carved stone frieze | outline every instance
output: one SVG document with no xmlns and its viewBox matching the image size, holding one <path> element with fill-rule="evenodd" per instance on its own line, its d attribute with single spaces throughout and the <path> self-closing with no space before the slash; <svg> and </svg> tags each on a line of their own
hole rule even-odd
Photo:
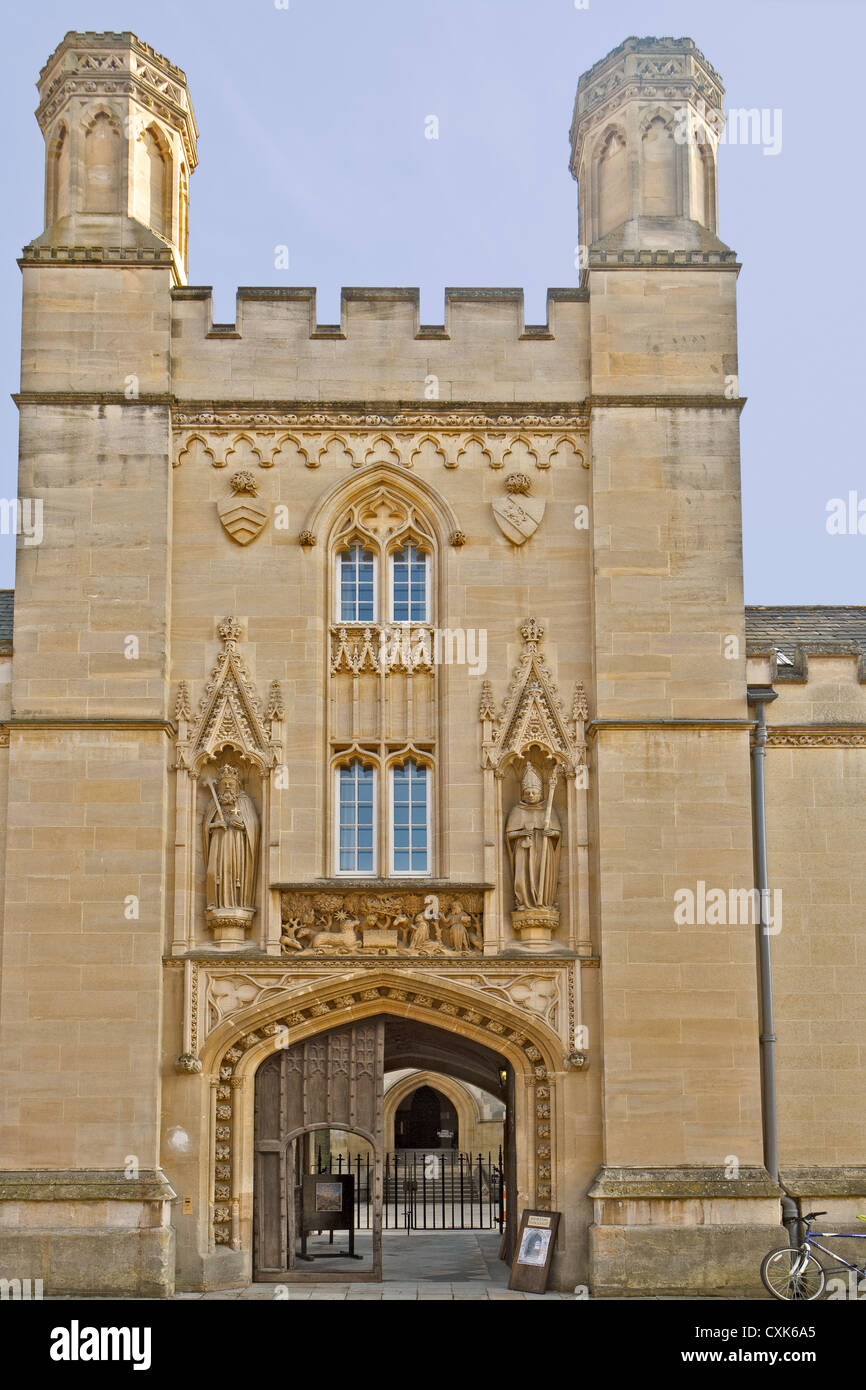
<svg viewBox="0 0 866 1390">
<path fill-rule="evenodd" d="M 437 642 L 442 646 L 442 637 L 427 626 L 416 626 L 411 624 L 350 626 L 338 624 L 330 626 L 331 646 L 331 674 L 347 673 L 357 675 L 382 671 L 386 674 L 398 672 L 408 674 L 431 671 L 437 658 Z"/>
<path fill-rule="evenodd" d="M 174 466 L 234 467 L 243 471 L 255 468 L 336 466 L 354 468 L 385 462 L 411 469 L 431 465 L 448 469 L 464 467 L 519 468 L 514 477 L 531 477 L 529 472 L 584 463 L 586 450 L 576 440 L 587 429 L 584 416 L 516 417 L 457 416 L 452 420 L 420 414 L 413 420 L 400 416 L 405 423 L 388 422 L 387 433 L 375 424 L 382 417 L 370 416 L 348 421 L 342 415 L 321 414 L 297 417 L 268 413 L 175 411 Z M 531 512 L 535 528 L 544 510 L 544 503 L 530 499 L 521 504 L 522 513 Z"/>
<path fill-rule="evenodd" d="M 866 747 L 866 728 L 860 727 L 851 731 L 842 728 L 830 729 L 819 729 L 780 727 L 771 727 L 767 730 L 767 745 L 773 747 L 848 747 L 857 748 Z"/>
<path fill-rule="evenodd" d="M 509 974 L 491 971 L 475 974 L 462 974 L 458 977 L 448 976 L 444 977 L 458 979 L 461 984 L 471 986 L 540 1017 L 557 1031 L 559 1024 L 560 992 L 568 985 L 562 970 L 546 973 L 513 971 Z"/>
<path fill-rule="evenodd" d="M 423 956 L 480 952 L 483 946 L 483 895 L 476 890 L 442 894 L 297 890 L 281 894 L 282 946 L 283 954 L 350 954 L 367 949 L 386 954 L 395 953 Z"/>
<path fill-rule="evenodd" d="M 469 1022 L 478 1023 L 484 994 L 545 1023 L 559 1035 L 564 1046 L 573 1051 L 576 1034 L 575 1009 L 575 974 L 573 961 L 550 959 L 542 962 L 501 964 L 449 953 L 426 958 L 422 970 L 417 956 L 371 951 L 366 955 L 319 957 L 293 955 L 290 969 L 285 958 L 247 966 L 218 959 L 190 962 L 190 984 L 186 1005 L 189 1024 L 187 1058 L 192 1059 L 214 1029 L 252 1005 L 261 1005 L 282 995 L 290 1000 L 334 978 L 335 971 L 342 973 L 342 1007 L 351 1007 L 357 1000 L 371 969 L 382 968 L 382 954 L 388 955 L 388 970 L 396 969 L 405 980 L 404 1000 L 411 991 L 431 980 L 442 980 L 479 993 L 477 1007 L 463 1012 Z M 191 1071 L 191 1064 L 185 1061 L 183 1070 Z M 397 997 L 393 989 L 388 997 Z"/>
</svg>

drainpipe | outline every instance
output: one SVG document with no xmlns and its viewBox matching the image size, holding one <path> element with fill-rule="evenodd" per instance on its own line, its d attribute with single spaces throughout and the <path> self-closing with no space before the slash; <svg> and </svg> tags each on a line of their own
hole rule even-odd
<svg viewBox="0 0 866 1390">
<path fill-rule="evenodd" d="M 771 1177 L 779 1185 L 779 1172 L 774 1020 L 772 990 L 772 971 L 768 913 L 769 893 L 767 863 L 765 784 L 765 761 L 767 736 L 766 705 L 779 697 L 772 687 L 748 686 L 747 699 L 756 711 L 755 735 L 751 751 L 754 867 L 759 906 L 757 929 L 757 951 L 759 986 L 759 1038 L 764 1166 Z M 781 1199 L 782 1219 L 792 1245 L 799 1242 L 799 1213 L 796 1201 L 788 1193 Z"/>
</svg>

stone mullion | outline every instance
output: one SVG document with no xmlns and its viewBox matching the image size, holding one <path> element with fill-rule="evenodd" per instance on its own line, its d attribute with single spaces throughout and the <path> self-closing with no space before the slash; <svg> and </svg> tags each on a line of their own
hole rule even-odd
<svg viewBox="0 0 866 1390">
<path fill-rule="evenodd" d="M 387 686 L 386 669 L 387 663 L 381 659 L 382 648 L 380 643 L 377 678 L 378 750 L 378 781 L 377 834 L 378 840 L 377 877 L 386 877 L 390 866 L 388 854 L 389 831 L 388 776 L 386 765 L 387 747 L 387 723 L 390 711 Z M 380 586 L 380 605 L 383 597 L 382 591 Z"/>
</svg>

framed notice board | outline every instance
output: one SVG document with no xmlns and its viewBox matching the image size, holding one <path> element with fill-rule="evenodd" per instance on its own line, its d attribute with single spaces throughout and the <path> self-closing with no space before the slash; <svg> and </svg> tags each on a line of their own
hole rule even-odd
<svg viewBox="0 0 866 1390">
<path fill-rule="evenodd" d="M 546 1290 L 561 1212 L 524 1210 L 521 1216 L 515 1251 L 508 1285 L 509 1289 L 541 1294 Z"/>
<path fill-rule="evenodd" d="M 327 1172 L 319 1174 L 305 1174 L 303 1178 L 303 1232 L 315 1231 L 352 1230 L 354 1223 L 354 1174 L 336 1174 Z"/>
</svg>

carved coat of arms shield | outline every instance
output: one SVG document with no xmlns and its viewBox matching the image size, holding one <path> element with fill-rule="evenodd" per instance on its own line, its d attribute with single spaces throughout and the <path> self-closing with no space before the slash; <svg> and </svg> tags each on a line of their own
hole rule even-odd
<svg viewBox="0 0 866 1390">
<path fill-rule="evenodd" d="M 494 517 L 501 531 L 513 544 L 521 545 L 534 534 L 543 518 L 546 503 L 542 500 L 509 492 L 506 496 L 495 498 L 492 503 Z"/>
<path fill-rule="evenodd" d="M 221 523 L 230 537 L 240 545 L 247 545 L 261 533 L 268 521 L 268 510 L 255 500 L 257 485 L 254 475 L 245 471 L 234 475 L 230 480 L 231 494 L 217 501 L 217 508 Z"/>
</svg>

